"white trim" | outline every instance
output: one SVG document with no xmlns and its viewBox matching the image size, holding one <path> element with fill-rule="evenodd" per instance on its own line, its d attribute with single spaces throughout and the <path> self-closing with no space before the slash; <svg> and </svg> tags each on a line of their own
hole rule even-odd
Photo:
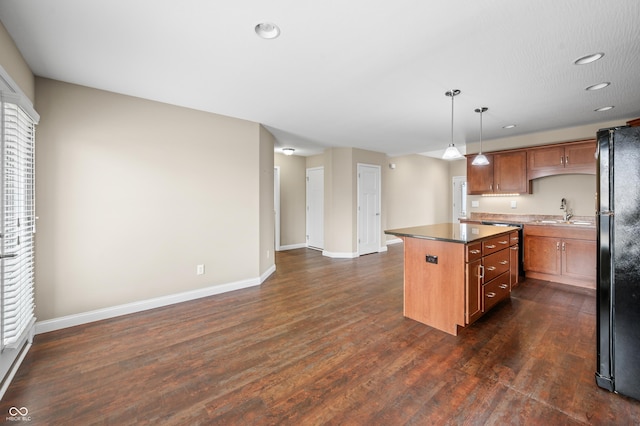
<svg viewBox="0 0 640 426">
<path fill-rule="evenodd" d="M 298 243 L 300 244 L 295 244 L 280 246 L 279 251 L 283 251 L 296 249 L 301 248 L 306 248 L 308 244 L 304 243 Z"/>
<path fill-rule="evenodd" d="M 7 71 L 0 65 L 0 95 L 4 101 L 16 104 L 22 108 L 30 117 L 36 125 L 39 121 L 40 117 L 33 107 L 31 100 L 23 93 L 18 84 L 16 84 Z"/>
<path fill-rule="evenodd" d="M 355 258 L 360 256 L 357 252 L 346 253 L 336 252 L 331 252 L 324 250 L 323 249 L 322 254 L 322 255 L 327 257 L 334 258 Z"/>
<path fill-rule="evenodd" d="M 275 251 L 281 250 L 280 245 L 281 229 L 280 194 L 280 166 L 274 166 L 274 202 L 275 224 Z"/>
<path fill-rule="evenodd" d="M 386 241 L 386 245 L 394 244 L 403 243 L 403 240 L 399 238 L 393 238 L 395 239 L 390 239 Z"/>
<path fill-rule="evenodd" d="M 385 244 L 385 246 L 381 247 L 378 249 L 378 253 L 385 252 L 389 251 L 388 250 L 386 246 Z"/>
<path fill-rule="evenodd" d="M 276 270 L 276 266 L 273 265 L 259 277 L 220 285 L 216 285 L 208 287 L 175 294 L 100 309 L 61 317 L 43 321 L 36 322 L 35 327 L 35 333 L 39 334 L 102 320 L 170 305 L 228 292 L 260 285 L 264 281 Z"/>
</svg>

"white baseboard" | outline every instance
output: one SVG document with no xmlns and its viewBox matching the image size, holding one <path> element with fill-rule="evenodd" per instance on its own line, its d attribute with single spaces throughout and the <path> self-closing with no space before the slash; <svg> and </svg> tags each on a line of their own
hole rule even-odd
<svg viewBox="0 0 640 426">
<path fill-rule="evenodd" d="M 386 245 L 396 244 L 401 243 L 403 243 L 403 240 L 399 238 L 395 238 L 386 241 Z"/>
<path fill-rule="evenodd" d="M 138 312 L 188 301 L 232 291 L 260 285 L 276 270 L 276 266 L 274 264 L 258 278 L 249 279 L 220 285 L 216 285 L 200 289 L 134 302 L 57 318 L 36 322 L 35 327 L 35 334 L 40 334 L 65 328 Z"/>
<path fill-rule="evenodd" d="M 305 243 L 301 243 L 297 244 L 288 245 L 280 246 L 278 250 L 279 251 L 283 251 L 290 250 L 307 247 L 307 244 Z"/>
<path fill-rule="evenodd" d="M 339 252 L 331 252 L 324 250 L 323 249 L 322 254 L 322 255 L 327 257 L 334 258 L 355 258 L 359 256 L 357 252 L 348 253 L 348 252 L 343 253 Z"/>
<path fill-rule="evenodd" d="M 380 253 L 383 252 L 387 252 L 388 250 L 386 245 L 384 246 L 379 248 L 378 252 Z"/>
</svg>

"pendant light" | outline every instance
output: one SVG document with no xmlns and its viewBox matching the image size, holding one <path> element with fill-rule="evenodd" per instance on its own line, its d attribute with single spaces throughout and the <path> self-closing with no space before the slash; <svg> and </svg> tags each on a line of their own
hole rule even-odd
<svg viewBox="0 0 640 426">
<path fill-rule="evenodd" d="M 453 132 L 454 110 L 454 97 L 460 94 L 462 92 L 457 89 L 453 89 L 445 93 L 446 96 L 451 97 L 451 142 L 445 151 L 442 158 L 446 160 L 458 159 L 463 157 L 459 151 L 455 146 L 453 142 Z"/>
<path fill-rule="evenodd" d="M 487 106 L 475 109 L 475 112 L 480 114 L 480 152 L 476 156 L 472 162 L 472 165 L 488 165 L 489 162 L 486 156 L 482 152 L 482 114 L 488 110 Z"/>
</svg>

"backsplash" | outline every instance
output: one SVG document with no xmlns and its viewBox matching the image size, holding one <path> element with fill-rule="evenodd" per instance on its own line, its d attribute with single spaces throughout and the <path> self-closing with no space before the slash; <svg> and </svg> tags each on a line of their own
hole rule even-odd
<svg viewBox="0 0 640 426">
<path fill-rule="evenodd" d="M 562 199 L 565 198 L 570 212 L 575 216 L 594 218 L 596 207 L 595 199 L 596 191 L 596 177 L 592 175 L 564 175 L 560 176 L 553 176 L 532 180 L 532 194 L 513 196 L 486 197 L 480 196 L 467 196 L 467 218 L 474 213 L 484 212 L 500 214 L 519 215 L 537 215 L 562 216 L 563 212 L 560 208 Z"/>
</svg>

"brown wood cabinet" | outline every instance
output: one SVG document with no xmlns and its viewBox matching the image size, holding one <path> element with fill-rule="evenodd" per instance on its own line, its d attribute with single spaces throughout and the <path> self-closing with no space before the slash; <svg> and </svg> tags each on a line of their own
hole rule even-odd
<svg viewBox="0 0 640 426">
<path fill-rule="evenodd" d="M 529 180 L 542 177 L 561 174 L 595 174 L 596 170 L 595 151 L 596 147 L 595 140 L 582 141 L 529 149 L 527 154 L 528 160 L 527 171 Z"/>
<path fill-rule="evenodd" d="M 596 260 L 597 252 L 595 228 L 578 227 L 574 225 L 558 226 L 525 225 L 524 232 L 524 267 L 528 278 L 541 279 L 595 289 L 596 277 Z"/>
<path fill-rule="evenodd" d="M 490 154 L 486 154 L 489 164 L 481 166 L 476 166 L 472 164 L 473 159 L 476 155 L 471 155 L 467 157 L 467 181 L 468 195 L 495 194 L 530 193 L 530 186 L 528 182 L 526 169 L 527 165 L 527 153 L 523 150 L 512 151 Z"/>
</svg>

